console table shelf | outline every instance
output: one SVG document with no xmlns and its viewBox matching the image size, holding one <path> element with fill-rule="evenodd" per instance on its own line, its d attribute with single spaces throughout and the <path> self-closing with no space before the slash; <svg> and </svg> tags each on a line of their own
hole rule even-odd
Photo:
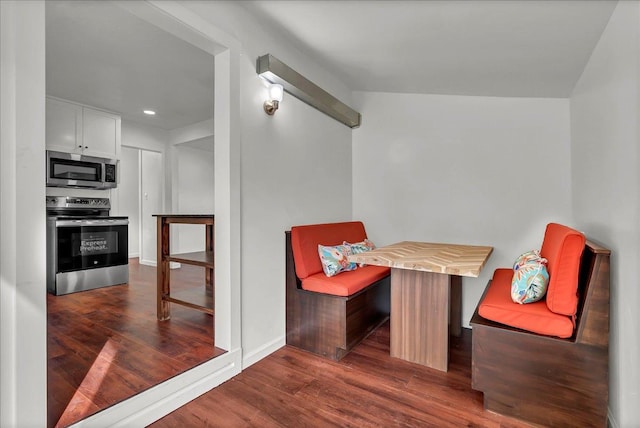
<svg viewBox="0 0 640 428">
<path fill-rule="evenodd" d="M 199 251 L 201 252 L 182 253 L 178 254 L 174 254 L 167 256 L 167 260 L 171 262 L 176 262 L 207 267 L 214 268 L 214 255 L 213 251 Z"/>
<path fill-rule="evenodd" d="M 170 320 L 170 303 L 178 304 L 213 315 L 214 303 L 214 215 L 164 214 L 155 214 L 157 222 L 157 320 Z M 198 224 L 205 225 L 205 251 L 173 254 L 170 253 L 170 224 Z M 200 266 L 206 269 L 204 278 L 205 286 L 203 290 L 184 291 L 178 294 L 171 294 L 170 267 L 171 262 Z"/>
</svg>

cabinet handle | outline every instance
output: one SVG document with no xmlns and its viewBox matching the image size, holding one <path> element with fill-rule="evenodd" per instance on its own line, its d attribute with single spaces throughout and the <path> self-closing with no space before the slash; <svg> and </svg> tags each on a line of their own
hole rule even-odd
<svg viewBox="0 0 640 428">
<path fill-rule="evenodd" d="M 85 149 L 89 148 L 87 147 L 89 146 L 84 146 Z"/>
<path fill-rule="evenodd" d="M 82 145 L 78 145 L 78 148 L 82 148 Z"/>
</svg>

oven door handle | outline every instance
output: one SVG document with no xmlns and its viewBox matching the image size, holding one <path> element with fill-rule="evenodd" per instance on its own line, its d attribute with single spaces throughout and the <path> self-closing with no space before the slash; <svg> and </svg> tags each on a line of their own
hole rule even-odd
<svg viewBox="0 0 640 428">
<path fill-rule="evenodd" d="M 93 219 L 89 220 L 85 219 L 80 219 L 76 220 L 56 220 L 56 227 L 64 227 L 103 226 L 119 226 L 128 225 L 129 222 L 128 219 Z"/>
</svg>

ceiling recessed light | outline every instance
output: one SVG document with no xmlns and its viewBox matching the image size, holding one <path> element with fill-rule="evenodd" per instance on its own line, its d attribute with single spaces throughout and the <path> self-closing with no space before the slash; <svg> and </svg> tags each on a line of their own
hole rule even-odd
<svg viewBox="0 0 640 428">
<path fill-rule="evenodd" d="M 147 115 L 155 115 L 156 113 L 155 111 L 151 110 L 144 110 L 143 113 Z"/>
</svg>

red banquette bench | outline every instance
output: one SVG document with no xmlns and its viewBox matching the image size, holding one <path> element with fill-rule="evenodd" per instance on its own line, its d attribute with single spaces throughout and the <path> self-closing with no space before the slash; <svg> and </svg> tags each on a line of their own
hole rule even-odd
<svg viewBox="0 0 640 428">
<path fill-rule="evenodd" d="M 521 304 L 513 303 L 510 294 L 513 269 L 496 269 L 470 322 L 472 327 L 472 388 L 484 392 L 484 408 L 545 426 L 607 426 L 608 386 L 609 290 L 609 263 L 610 251 L 585 239 L 582 233 L 560 224 L 550 223 L 546 229 L 540 253 L 548 262 L 549 283 L 545 298 L 535 303 Z"/>
<path fill-rule="evenodd" d="M 285 232 L 286 244 L 286 344 L 294 346 L 334 360 L 339 360 L 372 331 L 389 318 L 390 302 L 390 268 L 374 266 L 365 266 L 329 277 L 324 273 L 318 250 L 318 245 L 332 246 L 363 241 L 367 238 L 364 223 L 357 221 L 295 226 Z"/>
</svg>

